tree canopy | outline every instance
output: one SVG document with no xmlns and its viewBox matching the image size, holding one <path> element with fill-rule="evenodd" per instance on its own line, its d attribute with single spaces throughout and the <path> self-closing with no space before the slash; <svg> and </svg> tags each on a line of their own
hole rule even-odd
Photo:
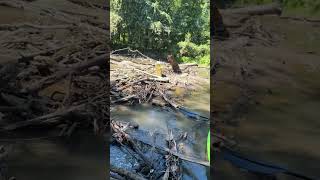
<svg viewBox="0 0 320 180">
<path fill-rule="evenodd" d="M 207 64 L 209 63 L 210 45 L 209 6 L 210 0 L 174 0 L 170 1 L 152 0 L 132 0 L 128 1 L 124 0 L 111 0 L 111 36 L 113 47 L 130 47 L 135 49 L 162 52 L 173 52 L 180 61 L 195 61 L 199 63 Z"/>
</svg>

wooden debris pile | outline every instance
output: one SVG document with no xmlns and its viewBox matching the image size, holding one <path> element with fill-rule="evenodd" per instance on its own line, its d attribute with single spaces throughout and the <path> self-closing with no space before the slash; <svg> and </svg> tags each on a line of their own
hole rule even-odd
<svg viewBox="0 0 320 180">
<path fill-rule="evenodd" d="M 195 90 L 202 87 L 204 83 L 208 83 L 209 79 L 199 77 L 197 71 L 199 67 L 195 64 L 180 64 L 182 72 L 181 74 L 177 74 L 172 71 L 170 64 L 164 61 L 157 61 L 154 59 L 148 57 L 137 51 L 133 51 L 127 48 L 124 50 L 129 50 L 128 54 L 124 55 L 120 55 L 112 54 L 110 62 L 111 64 L 110 70 L 111 84 L 111 104 L 122 102 L 131 102 L 146 103 L 151 102 L 158 97 L 168 96 L 177 87 L 189 90 Z M 156 75 L 155 65 L 161 62 L 162 70 L 162 76 Z"/>
<path fill-rule="evenodd" d="M 22 22 L 13 22 L 9 24 L 0 24 L 0 42 L 1 46 L 0 51 L 0 113 L 1 117 L 0 127 L 3 131 L 14 130 L 19 128 L 40 126 L 61 128 L 60 135 L 69 135 L 78 127 L 91 127 L 97 132 L 102 132 L 108 123 L 109 111 L 109 76 L 107 72 L 108 58 L 108 25 L 106 19 L 108 14 L 102 6 L 94 6 L 89 8 L 67 0 L 64 5 L 55 7 L 36 1 L 29 2 L 16 0 L 14 1 L 1 1 L 2 8 L 14 8 L 27 16 Z"/>
<path fill-rule="evenodd" d="M 111 164 L 110 172 L 110 176 L 118 179 L 122 177 L 128 177 L 134 179 L 182 179 L 182 160 L 202 165 L 207 167 L 209 166 L 209 162 L 201 160 L 200 158 L 195 155 L 192 156 L 184 154 L 183 149 L 183 142 L 185 142 L 187 138 L 187 134 L 179 134 L 181 135 L 174 134 L 172 130 L 168 130 L 168 134 L 158 134 L 157 138 L 154 133 L 152 136 L 154 137 L 141 138 L 132 131 L 141 131 L 137 125 L 113 120 L 111 124 L 112 139 L 118 144 L 125 150 L 135 157 L 139 162 L 139 168 L 135 168 L 132 170 L 125 169 L 121 167 L 115 167 L 115 165 Z M 156 154 L 160 155 L 161 158 L 154 159 L 154 158 L 146 155 L 145 151 L 152 151 Z M 117 177 L 118 174 L 121 177 Z"/>
<path fill-rule="evenodd" d="M 218 100 L 213 102 L 211 106 L 213 110 L 211 123 L 215 129 L 211 133 L 212 149 L 219 151 L 220 146 L 234 147 L 237 143 L 220 132 L 217 131 L 226 123 L 237 123 L 238 119 L 236 113 L 241 113 L 242 109 L 245 109 L 250 100 L 252 93 L 249 87 L 249 82 L 253 77 L 254 66 L 256 59 L 254 53 L 248 51 L 249 48 L 256 48 L 270 47 L 279 41 L 281 37 L 278 34 L 262 23 L 262 16 L 280 16 L 282 12 L 281 6 L 275 2 L 271 4 L 245 7 L 241 8 L 219 10 L 223 19 L 224 26 L 228 29 L 229 37 L 224 38 L 218 37 L 213 37 L 214 51 L 216 52 L 213 56 L 213 70 L 211 71 L 211 75 L 214 80 L 212 86 L 217 89 L 226 86 L 239 88 L 240 98 L 233 100 L 230 104 L 221 106 L 221 104 L 225 103 Z M 215 90 L 215 96 L 222 96 L 224 90 Z M 226 72 L 219 72 L 220 67 L 224 68 Z"/>
</svg>

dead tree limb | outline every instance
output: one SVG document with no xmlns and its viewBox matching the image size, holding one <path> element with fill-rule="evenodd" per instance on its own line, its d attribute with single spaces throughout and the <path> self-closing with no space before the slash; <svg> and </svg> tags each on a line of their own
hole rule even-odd
<svg viewBox="0 0 320 180">
<path fill-rule="evenodd" d="M 4 24 L 0 25 L 0 30 L 15 30 L 21 28 L 25 28 L 42 29 L 69 29 L 74 27 L 70 25 L 57 25 L 49 26 L 39 25 L 28 23 L 23 23 L 21 24 Z"/>
<path fill-rule="evenodd" d="M 127 170 L 116 167 L 112 165 L 110 165 L 110 170 L 113 172 L 118 174 L 129 178 L 135 180 L 146 180 L 145 178 L 135 173 L 133 173 Z"/>
<path fill-rule="evenodd" d="M 140 139 L 135 139 L 135 140 L 143 143 L 144 144 L 148 144 L 146 145 L 152 146 L 159 150 L 164 151 L 168 153 L 170 153 L 175 156 L 178 157 L 183 160 L 198 164 L 209 167 L 210 165 L 211 164 L 207 161 L 204 161 L 194 157 L 187 156 L 177 152 L 175 152 L 167 148 L 152 144 L 145 141 L 139 140 Z"/>
<path fill-rule="evenodd" d="M 116 103 L 129 101 L 131 99 L 136 98 L 136 95 L 130 95 L 116 100 L 115 101 L 111 101 L 112 104 Z"/>
<path fill-rule="evenodd" d="M 131 86 L 141 82 L 150 81 L 155 81 L 159 82 L 168 83 L 169 81 L 169 79 L 167 78 L 142 78 L 144 79 L 140 79 L 136 81 L 129 83 L 119 88 L 117 88 L 117 91 L 120 91 L 125 89 Z"/>
<path fill-rule="evenodd" d="M 15 130 L 15 129 L 29 126 L 39 124 L 46 122 L 52 122 L 52 118 L 55 121 L 60 119 L 63 117 L 64 117 L 72 112 L 73 112 L 80 109 L 84 109 L 85 105 L 83 103 L 82 105 L 74 106 L 67 109 L 58 110 L 52 113 L 48 114 L 32 119 L 10 124 L 2 128 L 4 130 Z"/>
</svg>

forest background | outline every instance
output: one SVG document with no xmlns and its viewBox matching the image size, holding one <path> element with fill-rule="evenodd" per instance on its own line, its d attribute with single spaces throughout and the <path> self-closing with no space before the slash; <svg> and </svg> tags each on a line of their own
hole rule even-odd
<svg viewBox="0 0 320 180">
<path fill-rule="evenodd" d="M 163 58 L 169 53 L 173 53 L 178 61 L 183 62 L 194 62 L 205 65 L 209 65 L 210 59 L 210 28 L 209 23 L 210 13 L 209 0 L 172 0 L 168 1 L 158 0 L 111 0 L 111 30 L 112 48 L 117 49 L 129 47 L 147 53 L 153 54 Z"/>
</svg>

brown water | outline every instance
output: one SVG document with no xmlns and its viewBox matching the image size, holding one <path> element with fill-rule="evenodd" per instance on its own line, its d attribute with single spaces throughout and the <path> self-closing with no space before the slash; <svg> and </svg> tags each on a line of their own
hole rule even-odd
<svg viewBox="0 0 320 180">
<path fill-rule="evenodd" d="M 320 105 L 320 66 L 319 49 L 320 45 L 318 41 L 320 37 L 318 24 L 310 24 L 302 22 L 280 20 L 273 17 L 263 17 L 262 22 L 273 28 L 274 32 L 280 32 L 285 38 L 279 44 L 274 47 L 249 47 L 245 49 L 255 54 L 255 59 L 251 62 L 258 73 L 253 72 L 253 78 L 247 81 L 247 86 L 253 90 L 252 102 L 247 102 L 246 106 L 246 111 L 239 115 L 233 117 L 238 117 L 239 123 L 235 126 L 226 126 L 222 128 L 225 134 L 235 137 L 235 139 L 239 144 L 239 151 L 245 155 L 281 166 L 285 167 L 291 170 L 315 177 L 320 178 L 319 164 L 320 160 L 320 113 L 319 109 Z M 217 170 L 217 176 L 221 179 L 257 179 L 257 177 L 246 173 L 226 162 L 216 162 Z M 231 99 L 240 95 L 238 86 L 230 86 L 227 82 L 225 87 L 220 86 L 221 95 L 218 99 L 220 103 L 232 103 Z M 291 177 L 280 175 L 279 179 L 294 179 Z M 267 89 L 273 90 L 268 94 Z M 304 32 L 308 29 L 307 33 Z"/>
<path fill-rule="evenodd" d="M 197 122 L 175 112 L 171 109 L 163 109 L 149 105 L 127 106 L 118 105 L 114 110 L 111 115 L 115 119 L 123 121 L 135 122 L 139 124 L 139 129 L 149 132 L 149 136 L 159 133 L 162 134 L 167 134 L 169 128 L 176 132 L 187 132 L 189 143 L 185 143 L 184 149 L 185 153 L 191 156 L 195 156 L 201 158 L 202 160 L 206 160 L 206 139 L 209 127 L 209 123 L 203 122 Z M 210 100 L 210 96 L 208 88 L 207 88 L 200 92 L 197 92 L 183 99 L 181 103 L 190 109 L 204 116 L 209 117 L 210 108 L 209 104 Z M 183 162 L 183 168 L 184 170 L 183 179 L 209 179 L 209 169 L 199 165 L 187 162 Z M 135 161 L 120 151 L 113 147 L 112 146 L 110 155 L 112 163 L 118 166 L 124 167 L 125 164 L 132 164 L 131 166 L 134 166 Z M 130 168 L 126 165 L 125 168 Z M 125 162 L 127 158 L 128 163 Z"/>
<path fill-rule="evenodd" d="M 16 179 L 31 180 L 55 180 L 59 179 L 64 180 L 77 180 L 100 179 L 105 179 L 107 174 L 106 167 L 107 163 L 106 154 L 106 146 L 103 139 L 88 133 L 77 133 L 72 137 L 65 139 L 56 138 L 42 139 L 36 139 L 42 135 L 32 133 L 21 135 L 24 138 L 35 138 L 32 140 L 23 140 L 25 141 L 18 140 L 14 141 L 15 138 L 9 138 L 9 143 L 12 150 L 10 153 L 8 160 L 9 171 L 9 175 L 18 178 Z"/>
</svg>

